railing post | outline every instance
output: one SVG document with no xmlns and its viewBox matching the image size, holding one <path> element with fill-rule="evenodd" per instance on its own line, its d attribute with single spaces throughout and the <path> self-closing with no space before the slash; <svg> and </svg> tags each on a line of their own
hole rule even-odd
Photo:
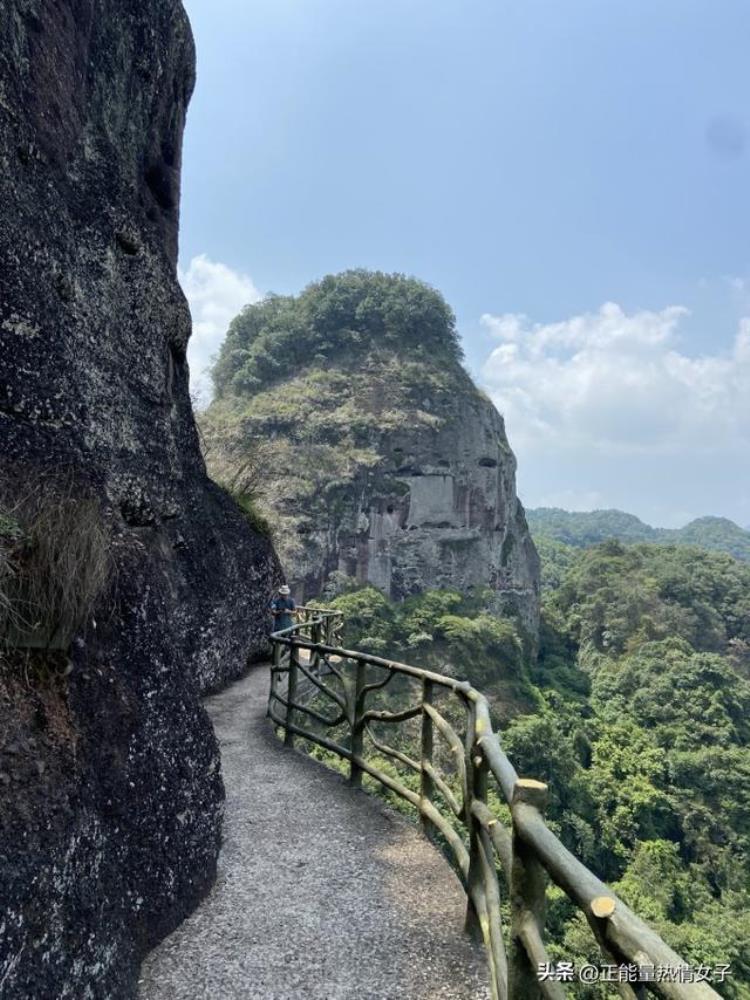
<svg viewBox="0 0 750 1000">
<path fill-rule="evenodd" d="M 284 744 L 291 749 L 294 745 L 294 735 L 289 728 L 289 725 L 294 722 L 294 712 L 292 704 L 297 698 L 298 677 L 299 673 L 298 666 L 298 660 L 299 652 L 295 646 L 292 636 L 292 644 L 289 648 L 289 665 L 287 699 L 286 724 Z"/>
<path fill-rule="evenodd" d="M 423 706 L 433 704 L 434 686 L 431 680 L 424 678 L 422 686 L 422 715 L 421 750 L 420 804 L 432 802 L 434 787 L 433 779 L 426 769 L 426 764 L 433 765 L 433 720 Z M 420 808 L 420 820 L 424 834 L 432 839 L 434 835 L 434 827 L 429 818 L 422 813 Z"/>
<path fill-rule="evenodd" d="M 340 613 L 334 613 L 329 616 L 326 623 L 327 627 L 327 644 L 333 646 L 339 646 L 342 640 L 342 634 L 343 618 Z"/>
<path fill-rule="evenodd" d="M 522 940 L 525 931 L 529 931 L 541 941 L 545 921 L 547 876 L 545 870 L 530 847 L 526 845 L 517 832 L 515 815 L 520 807 L 534 807 L 543 817 L 547 802 L 547 784 L 530 779 L 519 779 L 514 786 L 511 804 L 511 812 L 513 820 L 511 883 L 510 887 L 511 917 L 511 935 L 509 969 L 509 997 L 513 1000 L 534 1000 L 543 996 L 537 972 Z"/>
<path fill-rule="evenodd" d="M 273 701 L 273 697 L 278 688 L 279 676 L 277 672 L 280 666 L 281 650 L 280 644 L 276 642 L 272 642 L 272 665 L 269 689 L 269 694 L 266 717 L 270 716 Z"/>
<path fill-rule="evenodd" d="M 362 722 L 362 717 L 364 713 L 363 696 L 366 680 L 366 665 L 364 661 L 357 659 L 355 665 L 355 678 L 351 716 L 351 746 L 353 757 L 361 757 L 363 753 L 364 741 L 364 730 Z M 362 768 L 352 759 L 350 763 L 350 784 L 355 787 L 361 787 L 362 781 Z"/>
<path fill-rule="evenodd" d="M 623 954 L 607 940 L 607 923 L 616 910 L 616 901 L 611 895 L 603 895 L 593 899 L 590 904 L 587 919 L 601 950 L 603 957 L 607 963 L 621 966 L 630 964 L 626 955 Z M 618 991 L 623 1000 L 646 1000 L 648 995 L 646 986 L 642 983 L 636 984 L 618 983 Z"/>
<path fill-rule="evenodd" d="M 322 622 L 319 618 L 312 623 L 310 638 L 312 643 L 317 644 L 321 643 L 322 637 Z M 317 649 L 311 650 L 310 665 L 310 670 L 314 673 L 319 673 L 320 653 Z"/>
<path fill-rule="evenodd" d="M 479 839 L 479 824 L 472 811 L 472 802 L 476 799 L 486 803 L 487 793 L 487 773 L 485 767 L 475 768 L 474 755 L 476 715 L 473 707 L 470 703 L 466 705 L 467 717 L 465 743 L 465 759 L 466 783 L 463 793 L 463 820 L 469 833 L 469 867 L 467 881 L 467 905 L 464 930 L 477 940 L 484 940 L 486 930 L 482 927 L 481 914 L 477 910 L 475 897 L 483 894 L 483 884 Z"/>
</svg>

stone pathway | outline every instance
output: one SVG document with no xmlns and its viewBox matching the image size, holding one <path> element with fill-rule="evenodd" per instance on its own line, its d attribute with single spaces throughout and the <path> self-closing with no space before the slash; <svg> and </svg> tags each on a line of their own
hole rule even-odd
<svg viewBox="0 0 750 1000">
<path fill-rule="evenodd" d="M 282 748 L 265 717 L 269 670 L 258 666 L 244 679 L 206 702 L 220 742 L 227 799 L 224 838 L 216 887 L 197 911 L 145 959 L 142 971 L 139 1000 L 448 1000 L 482 1000 L 489 997 L 483 951 L 463 936 L 464 894 L 458 881 L 442 857 L 415 827 L 307 756 Z"/>
</svg>

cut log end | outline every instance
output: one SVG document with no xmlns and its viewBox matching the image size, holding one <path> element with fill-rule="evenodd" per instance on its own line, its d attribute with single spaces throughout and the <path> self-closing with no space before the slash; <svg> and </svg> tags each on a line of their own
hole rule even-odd
<svg viewBox="0 0 750 1000">
<path fill-rule="evenodd" d="M 616 899 L 606 896 L 601 896 L 593 899 L 590 905 L 591 910 L 594 916 L 600 919 L 605 919 L 611 917 L 615 910 L 616 906 Z"/>
<path fill-rule="evenodd" d="M 534 806 L 543 812 L 546 806 L 548 787 L 545 783 L 533 779 L 521 778 L 516 781 L 513 788 L 512 799 L 512 804 L 519 803 L 527 803 Z"/>
<path fill-rule="evenodd" d="M 543 791 L 546 791 L 548 786 L 543 782 L 534 779 L 526 778 L 520 778 L 516 783 L 517 787 L 524 789 L 531 789 Z"/>
</svg>

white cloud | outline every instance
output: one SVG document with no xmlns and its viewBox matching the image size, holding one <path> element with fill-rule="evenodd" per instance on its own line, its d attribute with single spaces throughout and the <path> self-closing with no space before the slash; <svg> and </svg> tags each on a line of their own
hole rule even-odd
<svg viewBox="0 0 750 1000">
<path fill-rule="evenodd" d="M 186 269 L 178 268 L 178 277 L 189 302 L 193 319 L 193 330 L 188 349 L 188 357 L 191 373 L 191 391 L 201 405 L 210 402 L 212 387 L 208 373 L 213 359 L 220 347 L 231 321 L 245 305 L 258 301 L 262 296 L 250 278 L 222 263 L 213 261 L 207 255 L 203 254 L 193 258 Z"/>
<path fill-rule="evenodd" d="M 741 276 L 725 275 L 724 280 L 732 291 L 738 293 L 743 293 L 747 291 L 748 287 L 748 282 L 746 278 Z"/>
<path fill-rule="evenodd" d="M 686 455 L 721 450 L 748 458 L 750 418 L 750 318 L 742 320 L 732 348 L 712 355 L 691 356 L 679 350 L 678 327 L 689 311 L 680 306 L 628 314 L 617 304 L 605 303 L 599 311 L 548 324 L 533 323 L 524 315 L 482 316 L 482 324 L 501 341 L 483 366 L 483 379 L 498 408 L 505 415 L 512 442 L 522 454 L 546 453 Z"/>
</svg>

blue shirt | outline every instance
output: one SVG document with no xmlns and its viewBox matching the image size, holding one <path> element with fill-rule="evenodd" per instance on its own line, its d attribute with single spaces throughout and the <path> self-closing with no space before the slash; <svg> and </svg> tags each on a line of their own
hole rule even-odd
<svg viewBox="0 0 750 1000">
<path fill-rule="evenodd" d="M 289 612 L 296 610 L 296 604 L 291 596 L 276 597 L 271 604 L 271 610 L 274 617 L 274 624 L 273 631 L 279 631 L 293 626 L 294 620 L 292 616 Z"/>
</svg>

